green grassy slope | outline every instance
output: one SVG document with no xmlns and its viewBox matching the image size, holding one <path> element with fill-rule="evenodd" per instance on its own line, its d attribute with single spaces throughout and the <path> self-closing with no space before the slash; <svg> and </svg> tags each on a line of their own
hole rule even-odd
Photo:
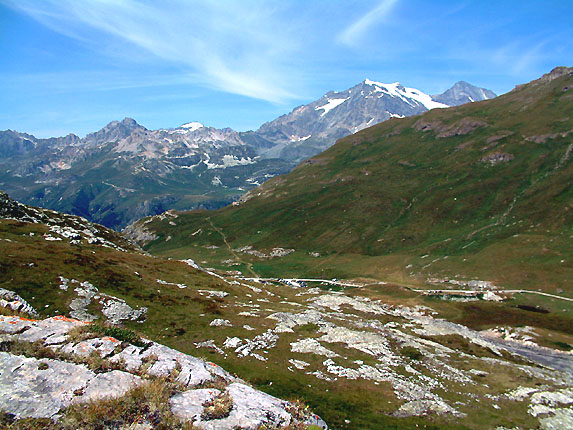
<svg viewBox="0 0 573 430">
<path fill-rule="evenodd" d="M 573 136 L 573 78 L 570 69 L 562 68 L 496 99 L 448 109 L 437 109 L 415 117 L 390 120 L 343 139 L 327 151 L 301 164 L 290 174 L 274 178 L 249 193 L 242 204 L 211 212 L 201 211 L 180 213 L 176 222 L 153 219 L 144 226 L 157 234 L 158 239 L 146 245 L 152 253 L 202 259 L 217 267 L 225 259 L 236 258 L 238 263 L 253 263 L 257 273 L 364 276 L 414 283 L 430 275 L 481 277 L 515 288 L 541 288 L 554 293 L 566 289 L 570 295 L 573 270 L 570 242 L 573 224 L 572 154 Z M 260 260 L 231 253 L 226 244 L 233 248 L 249 245 L 263 251 L 276 247 L 293 248 L 297 251 L 282 259 Z M 205 246 L 219 246 L 218 251 Z M 321 256 L 310 257 L 311 252 Z"/>
</svg>

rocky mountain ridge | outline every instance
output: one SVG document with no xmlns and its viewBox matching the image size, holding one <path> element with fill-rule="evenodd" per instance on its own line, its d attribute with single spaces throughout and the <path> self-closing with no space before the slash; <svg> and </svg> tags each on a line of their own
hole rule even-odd
<svg viewBox="0 0 573 430">
<path fill-rule="evenodd" d="M 104 225 L 118 229 L 144 216 L 160 213 L 168 209 L 216 208 L 231 203 L 246 191 L 279 174 L 289 172 L 300 160 L 314 155 L 331 146 L 337 139 L 392 117 L 416 114 L 434 107 L 447 107 L 420 91 L 404 87 L 397 83 L 388 85 L 367 80 L 344 92 L 329 92 L 320 99 L 266 124 L 255 131 L 237 132 L 229 128 L 218 129 L 198 123 L 188 123 L 173 129 L 148 130 L 130 118 L 110 123 L 100 130 L 89 134 L 83 138 L 73 135 L 57 138 L 43 139 L 9 130 L 0 132 L 0 186 L 20 201 L 82 216 Z M 469 86 L 475 100 L 491 96 L 491 92 Z M 470 101 L 462 96 L 454 102 Z"/>
<path fill-rule="evenodd" d="M 318 100 L 310 104 L 296 108 L 291 112 L 263 125 L 257 130 L 257 134 L 277 144 L 264 152 L 262 156 L 274 156 L 299 162 L 304 159 L 315 155 L 331 146 L 338 139 L 391 118 L 411 116 L 436 108 L 445 108 L 471 102 L 494 98 L 495 94 L 491 91 L 478 88 L 464 82 L 459 82 L 442 94 L 435 96 L 430 96 L 416 89 L 403 87 L 400 83 L 385 84 L 367 79 L 350 89 L 340 92 L 331 91 Z"/>
</svg>

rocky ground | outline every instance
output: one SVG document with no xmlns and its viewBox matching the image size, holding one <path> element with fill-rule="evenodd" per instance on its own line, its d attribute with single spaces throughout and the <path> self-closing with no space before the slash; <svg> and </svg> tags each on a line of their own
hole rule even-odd
<svg viewBox="0 0 573 430">
<path fill-rule="evenodd" d="M 136 346 L 109 336 L 101 337 L 94 335 L 79 341 L 77 336 L 78 328 L 89 334 L 89 323 L 64 317 L 55 317 L 42 320 L 32 320 L 16 316 L 0 316 L 1 345 L 4 352 L 0 352 L 0 410 L 11 415 L 13 419 L 32 418 L 51 418 L 57 421 L 70 405 L 129 395 L 130 391 L 154 378 L 172 378 L 178 389 L 169 401 L 172 413 L 179 419 L 193 423 L 197 428 L 210 429 L 229 429 L 242 428 L 249 429 L 283 427 L 302 421 L 307 425 L 316 425 L 320 428 L 326 428 L 326 424 L 317 416 L 301 411 L 294 417 L 295 406 L 253 388 L 215 364 L 190 356 L 154 342 L 146 341 L 144 346 Z M 34 346 L 27 353 L 33 355 L 45 348 L 53 351 L 55 358 L 39 358 L 11 352 L 15 343 L 29 343 Z M 209 402 L 224 395 L 230 399 L 227 409 L 214 418 L 206 414 Z M 119 368 L 111 370 L 94 371 L 81 361 L 85 359 L 87 364 L 94 354 Z M 151 428 L 151 424 L 144 416 L 138 424 Z"/>
</svg>

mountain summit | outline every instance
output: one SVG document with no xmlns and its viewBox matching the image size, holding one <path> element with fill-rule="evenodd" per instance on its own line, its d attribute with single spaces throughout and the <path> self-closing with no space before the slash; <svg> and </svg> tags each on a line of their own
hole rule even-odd
<svg viewBox="0 0 573 430">
<path fill-rule="evenodd" d="M 489 90 L 474 86 L 464 81 L 459 81 L 451 88 L 441 94 L 432 96 L 432 99 L 450 106 L 458 106 L 469 102 L 473 102 L 491 99 L 496 97 L 496 94 Z"/>
</svg>

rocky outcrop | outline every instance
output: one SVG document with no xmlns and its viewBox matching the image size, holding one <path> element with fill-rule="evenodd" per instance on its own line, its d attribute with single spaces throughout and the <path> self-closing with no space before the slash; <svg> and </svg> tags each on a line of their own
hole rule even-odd
<svg viewBox="0 0 573 430">
<path fill-rule="evenodd" d="M 89 328 L 89 323 L 63 317 L 55 317 L 42 320 L 33 320 L 15 316 L 0 316 L 1 349 L 0 356 L 0 410 L 18 418 L 50 418 L 57 419 L 65 408 L 76 403 L 82 403 L 122 396 L 147 380 L 160 377 L 172 378 L 179 388 L 169 401 L 173 413 L 183 420 L 190 421 L 200 429 L 257 429 L 263 426 L 274 428 L 304 422 L 326 429 L 326 424 L 317 416 L 304 411 L 303 417 L 298 413 L 293 413 L 295 406 L 250 387 L 215 364 L 187 355 L 155 342 L 147 341 L 144 347 L 118 341 L 113 337 L 95 335 L 90 338 L 78 341 L 70 334 L 71 329 Z M 206 402 L 224 393 L 233 401 L 227 415 L 220 418 L 214 418 L 204 413 Z M 11 345 L 18 342 L 31 343 L 31 347 L 44 348 L 54 352 L 54 358 L 44 358 L 22 355 L 11 351 Z M 82 364 L 81 359 L 95 355 L 121 368 L 97 372 Z M 215 384 L 218 388 L 199 388 Z"/>
<path fill-rule="evenodd" d="M 426 121 L 423 117 L 414 123 L 413 128 L 419 131 L 425 132 L 432 131 L 436 132 L 438 138 L 446 138 L 455 136 L 466 135 L 478 128 L 488 126 L 486 122 L 467 117 L 460 120 L 450 125 L 444 124 L 439 121 Z"/>
<path fill-rule="evenodd" d="M 144 245 L 158 238 L 158 236 L 150 232 L 146 227 L 146 222 L 142 220 L 141 220 L 129 225 L 123 230 L 123 234 L 131 240 L 137 243 Z"/>
<path fill-rule="evenodd" d="M 511 161 L 515 158 L 513 154 L 507 153 L 496 152 L 491 154 L 490 154 L 481 158 L 480 161 L 481 161 L 485 163 L 489 163 L 491 165 L 495 165 L 501 163 L 506 163 Z"/>
<path fill-rule="evenodd" d="M 37 311 L 28 303 L 17 294 L 12 291 L 0 288 L 0 307 L 10 308 L 14 311 L 20 312 L 37 317 L 38 315 Z"/>
<path fill-rule="evenodd" d="M 140 251 L 138 246 L 128 240 L 121 234 L 97 224 L 90 222 L 83 218 L 23 204 L 12 199 L 4 192 L 0 191 L 0 218 L 37 224 L 44 224 L 49 227 L 49 232 L 44 234 L 44 239 L 50 241 L 66 241 L 74 245 L 84 243 L 103 246 L 122 251 Z"/>
<path fill-rule="evenodd" d="M 222 394 L 220 390 L 210 389 L 190 390 L 175 396 L 171 399 L 172 409 L 176 415 L 189 421 L 200 428 L 207 430 L 216 430 L 226 428 L 232 429 L 239 428 L 252 428 L 257 429 L 261 427 L 270 425 L 279 426 L 285 426 L 293 422 L 293 418 L 286 410 L 288 406 L 287 402 L 278 399 L 274 397 L 256 390 L 242 383 L 236 382 L 229 385 L 225 391 L 230 396 L 233 405 L 228 416 L 222 419 L 207 421 L 202 417 L 202 409 L 196 406 L 209 401 Z"/>
</svg>

